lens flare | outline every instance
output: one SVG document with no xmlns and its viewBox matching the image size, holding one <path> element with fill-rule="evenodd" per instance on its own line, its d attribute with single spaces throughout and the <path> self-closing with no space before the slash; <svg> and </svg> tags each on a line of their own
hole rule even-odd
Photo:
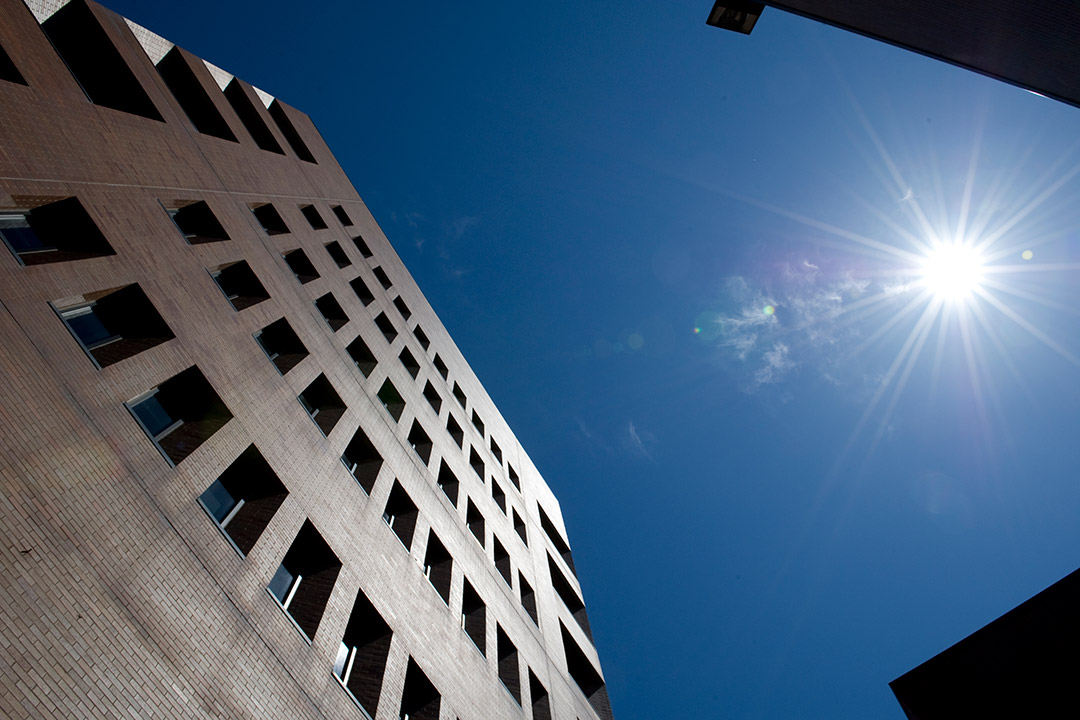
<svg viewBox="0 0 1080 720">
<path fill-rule="evenodd" d="M 922 280 L 936 298 L 953 301 L 966 299 L 980 287 L 983 276 L 983 260 L 980 253 L 974 247 L 958 242 L 938 246 L 930 251 L 923 262 L 922 271 Z"/>
</svg>

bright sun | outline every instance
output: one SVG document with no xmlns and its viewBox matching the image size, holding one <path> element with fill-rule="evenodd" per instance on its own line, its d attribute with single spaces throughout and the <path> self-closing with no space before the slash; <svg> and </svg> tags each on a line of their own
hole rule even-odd
<svg viewBox="0 0 1080 720">
<path fill-rule="evenodd" d="M 983 259 L 978 250 L 971 246 L 958 242 L 938 246 L 928 253 L 923 263 L 922 272 L 923 281 L 934 296 L 940 299 L 953 301 L 966 299 L 979 288 L 983 275 Z"/>
</svg>

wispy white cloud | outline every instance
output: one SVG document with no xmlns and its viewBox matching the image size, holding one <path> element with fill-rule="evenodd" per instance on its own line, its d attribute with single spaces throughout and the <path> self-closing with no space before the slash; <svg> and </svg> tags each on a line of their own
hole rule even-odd
<svg viewBox="0 0 1080 720">
<path fill-rule="evenodd" d="M 644 457 L 652 461 L 653 458 L 646 444 L 652 445 L 656 440 L 651 433 L 643 432 L 639 431 L 632 420 L 628 422 L 627 433 L 629 446 L 633 453 Z"/>
</svg>

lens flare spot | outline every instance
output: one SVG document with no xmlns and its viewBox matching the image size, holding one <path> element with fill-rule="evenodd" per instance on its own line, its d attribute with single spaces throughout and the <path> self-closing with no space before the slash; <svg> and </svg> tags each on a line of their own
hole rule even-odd
<svg viewBox="0 0 1080 720">
<path fill-rule="evenodd" d="M 1030 250 L 1026 250 L 1022 252 L 1021 256 L 1023 260 L 1028 261 L 1033 258 L 1033 252 Z"/>
<path fill-rule="evenodd" d="M 973 247 L 959 242 L 938 246 L 929 252 L 923 263 L 922 271 L 923 281 L 928 289 L 938 298 L 952 301 L 965 299 L 979 288 L 983 275 L 983 261 L 979 252 Z"/>
<path fill-rule="evenodd" d="M 766 305 L 763 309 L 763 313 L 768 316 L 775 315 L 775 307 L 772 305 Z"/>
<path fill-rule="evenodd" d="M 638 333 L 632 333 L 627 340 L 627 345 L 633 350 L 638 350 L 644 345 L 644 337 Z"/>
</svg>

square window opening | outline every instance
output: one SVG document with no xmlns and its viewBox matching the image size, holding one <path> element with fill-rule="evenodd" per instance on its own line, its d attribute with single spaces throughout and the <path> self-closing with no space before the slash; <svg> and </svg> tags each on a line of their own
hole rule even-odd
<svg viewBox="0 0 1080 720">
<path fill-rule="evenodd" d="M 375 299 L 373 294 L 361 277 L 358 276 L 349 283 L 357 297 L 365 307 L 371 304 Z"/>
<path fill-rule="evenodd" d="M 192 366 L 125 404 L 146 434 L 164 456 L 174 465 L 180 463 L 229 421 L 233 416 L 197 366 Z"/>
<path fill-rule="evenodd" d="M 52 306 L 82 348 L 100 369 L 131 357 L 174 338 L 174 334 L 137 283 L 127 286 L 94 292 L 51 302 Z"/>
<path fill-rule="evenodd" d="M 498 676 L 503 685 L 509 692 L 516 702 L 521 706 L 521 694 L 520 671 L 517 649 L 501 626 L 497 624 L 497 646 Z"/>
<path fill-rule="evenodd" d="M 415 418 L 408 437 L 409 444 L 417 454 L 423 461 L 426 466 L 429 462 L 433 446 L 431 439 Z"/>
<path fill-rule="evenodd" d="M 448 368 L 445 363 L 440 356 L 436 352 L 436 354 L 433 360 L 433 363 L 435 367 L 444 380 L 448 380 Z"/>
<path fill-rule="evenodd" d="M 510 588 L 512 589 L 513 576 L 510 556 L 497 536 L 493 536 L 493 554 L 496 567 L 499 573 Z"/>
<path fill-rule="evenodd" d="M 457 382 L 455 382 L 452 391 L 455 398 L 459 403 L 464 410 L 467 405 L 467 398 L 464 392 L 460 386 Z"/>
<path fill-rule="evenodd" d="M 505 491 L 503 490 L 494 477 L 491 479 L 491 491 L 492 497 L 496 504 L 505 515 L 507 511 L 507 504 Z"/>
<path fill-rule="evenodd" d="M 193 245 L 231 240 L 229 235 L 211 209 L 205 201 L 186 202 L 180 201 L 162 204 L 175 225 L 188 243 Z"/>
<path fill-rule="evenodd" d="M 269 294 L 259 280 L 246 261 L 241 260 L 236 262 L 228 263 L 207 269 L 213 279 L 223 294 L 237 312 L 269 299 Z"/>
<path fill-rule="evenodd" d="M 391 321 L 383 311 L 375 319 L 376 326 L 381 331 L 388 343 L 392 343 L 398 335 L 398 332 Z"/>
<path fill-rule="evenodd" d="M 347 267 L 352 264 L 350 260 L 338 241 L 333 241 L 324 246 L 331 258 L 339 268 Z"/>
<path fill-rule="evenodd" d="M 538 613 L 535 593 L 531 585 L 519 571 L 518 576 L 520 598 L 522 606 L 534 624 L 539 628 L 538 617 Z"/>
<path fill-rule="evenodd" d="M 438 691 L 411 656 L 408 663 L 399 714 L 400 720 L 439 720 L 441 701 L 441 697 Z"/>
<path fill-rule="evenodd" d="M 296 154 L 298 158 L 308 163 L 317 164 L 313 155 L 290 119 L 284 105 L 276 99 L 268 107 L 270 116 L 274 120 L 285 139 Z"/>
<path fill-rule="evenodd" d="M 382 686 L 393 633 L 389 626 L 364 593 L 359 590 L 332 670 L 334 674 L 370 718 L 376 717 L 379 697 Z"/>
<path fill-rule="evenodd" d="M 324 436 L 328 436 L 347 409 L 345 404 L 324 374 L 320 374 L 315 380 L 310 383 L 298 397 L 299 402 Z"/>
<path fill-rule="evenodd" d="M 365 492 L 370 495 L 375 484 L 384 460 L 362 428 L 358 428 L 341 456 L 342 463 Z"/>
<path fill-rule="evenodd" d="M 406 369 L 411 377 L 415 379 L 418 375 L 420 370 L 420 365 L 409 349 L 405 346 L 399 355 L 399 360 Z"/>
<path fill-rule="evenodd" d="M 335 205 L 330 208 L 342 226 L 347 227 L 352 226 L 353 222 L 345 209 L 339 205 Z"/>
<path fill-rule="evenodd" d="M 446 604 L 449 605 L 450 590 L 451 586 L 453 561 L 451 555 L 440 541 L 433 531 L 429 530 L 427 546 L 424 563 L 424 574 Z"/>
<path fill-rule="evenodd" d="M 363 237 L 358 235 L 352 238 L 353 243 L 360 253 L 363 258 L 367 259 L 373 257 L 373 253 Z"/>
<path fill-rule="evenodd" d="M 472 423 L 479 433 L 483 437 L 485 433 L 485 427 L 484 423 L 476 411 L 474 410 L 472 414 Z"/>
<path fill-rule="evenodd" d="M 493 455 L 496 459 L 500 465 L 503 461 L 503 457 L 502 450 L 493 437 L 490 439 L 489 446 L 491 451 Z"/>
<path fill-rule="evenodd" d="M 479 595 L 466 578 L 463 583 L 463 591 L 461 621 L 462 628 L 482 655 L 486 655 L 486 606 Z"/>
<path fill-rule="evenodd" d="M 115 252 L 77 197 L 69 197 L 39 204 L 31 209 L 24 211 L 0 211 L 0 237 L 21 265 L 25 266 L 87 259 L 115 255 Z"/>
<path fill-rule="evenodd" d="M 255 445 L 250 445 L 229 466 L 199 497 L 199 503 L 242 555 L 249 553 L 287 496 L 287 490 Z"/>
<path fill-rule="evenodd" d="M 332 331 L 337 332 L 349 322 L 349 318 L 339 303 L 330 291 L 314 301 L 315 305 Z"/>
<path fill-rule="evenodd" d="M 267 235 L 272 236 L 282 234 L 286 234 L 290 232 L 288 227 L 272 203 L 264 203 L 251 206 L 251 211 Z"/>
<path fill-rule="evenodd" d="M 555 548 L 566 563 L 571 572 L 576 576 L 576 571 L 574 567 L 572 555 L 568 544 L 542 507 L 538 503 L 537 507 L 541 522 L 541 526 L 547 536 Z"/>
<path fill-rule="evenodd" d="M 485 472 L 485 468 L 484 463 L 475 447 L 470 448 L 470 465 L 476 474 L 483 480 Z"/>
<path fill-rule="evenodd" d="M 253 334 L 256 341 L 281 375 L 286 374 L 308 356 L 309 352 L 286 319 L 281 318 Z"/>
<path fill-rule="evenodd" d="M 414 336 L 417 340 L 425 352 L 430 348 L 430 341 L 420 325 L 417 325 L 413 331 Z"/>
<path fill-rule="evenodd" d="M 279 567 L 266 588 L 309 640 L 314 638 L 341 567 L 341 562 L 310 521 L 306 519 Z"/>
<path fill-rule="evenodd" d="M 377 395 L 386 410 L 388 411 L 395 421 L 399 421 L 406 404 L 403 398 L 388 377 L 381 387 Z"/>
<path fill-rule="evenodd" d="M 510 481 L 519 492 L 521 491 L 520 479 L 518 474 L 512 466 L 508 462 L 507 466 L 508 472 L 508 476 Z"/>
<path fill-rule="evenodd" d="M 439 414 L 442 404 L 442 399 L 430 381 L 427 381 L 423 393 L 424 397 L 437 415 Z"/>
<path fill-rule="evenodd" d="M 529 677 L 530 694 L 532 707 L 532 720 L 552 720 L 549 695 L 546 689 L 535 675 L 530 668 L 528 673 Z"/>
<path fill-rule="evenodd" d="M 323 230 L 328 228 L 328 226 L 314 205 L 309 204 L 300 206 L 301 212 L 314 230 Z"/>
<path fill-rule="evenodd" d="M 486 547 L 485 534 L 485 521 L 483 516 L 473 502 L 470 498 L 467 503 L 466 526 L 472 534 L 479 542 L 482 547 Z"/>
<path fill-rule="evenodd" d="M 549 553 L 548 558 L 549 571 L 553 588 L 591 642 L 593 640 L 584 603 L 565 576 L 564 576 Z"/>
<path fill-rule="evenodd" d="M 377 366 L 377 360 L 370 348 L 364 341 L 362 337 L 358 335 L 346 348 L 348 354 L 363 377 L 368 378 Z"/>
<path fill-rule="evenodd" d="M 570 676 L 579 687 L 592 708 L 601 720 L 613 720 L 613 715 L 605 685 L 602 678 L 566 628 L 560 621 L 560 628 L 562 636 L 566 662 Z"/>
<path fill-rule="evenodd" d="M 462 428 L 452 414 L 448 414 L 447 429 L 452 438 L 459 447 L 463 447 L 464 439 L 464 433 Z"/>
<path fill-rule="evenodd" d="M 372 272 L 381 285 L 386 290 L 388 290 L 393 286 L 387 274 L 380 266 L 377 266 L 372 269 Z"/>
<path fill-rule="evenodd" d="M 282 254 L 282 257 L 300 284 L 305 284 L 313 281 L 321 277 L 306 254 L 303 249 L 298 248 Z"/>
<path fill-rule="evenodd" d="M 407 321 L 411 316 L 411 312 L 404 300 L 400 296 L 396 296 L 392 302 L 402 316 Z"/>
<path fill-rule="evenodd" d="M 5 81 L 23 85 L 28 85 L 16 66 L 2 46 L 0 46 L 0 79 Z"/>
<path fill-rule="evenodd" d="M 253 89 L 246 88 L 239 79 L 233 78 L 225 88 L 224 95 L 249 134 L 258 147 L 263 150 L 281 155 L 285 154 L 283 150 L 263 118 L 262 111 L 258 108 L 262 104 L 255 101 L 256 96 Z"/>
<path fill-rule="evenodd" d="M 399 482 L 396 479 L 383 513 L 383 520 L 395 534 L 407 550 L 410 548 L 418 516 L 418 509 Z"/>
<path fill-rule="evenodd" d="M 239 142 L 229 125 L 200 81 L 197 73 L 188 62 L 180 48 L 175 46 L 155 65 L 158 73 L 197 132 L 233 142 Z"/>
<path fill-rule="evenodd" d="M 456 509 L 459 489 L 459 482 L 456 476 L 449 467 L 444 460 L 440 460 L 440 467 L 436 482 L 437 485 L 450 501 Z"/>
<path fill-rule="evenodd" d="M 513 523 L 515 531 L 521 539 L 524 544 L 528 546 L 527 530 L 525 522 L 518 512 L 516 508 L 512 508 Z"/>
</svg>

